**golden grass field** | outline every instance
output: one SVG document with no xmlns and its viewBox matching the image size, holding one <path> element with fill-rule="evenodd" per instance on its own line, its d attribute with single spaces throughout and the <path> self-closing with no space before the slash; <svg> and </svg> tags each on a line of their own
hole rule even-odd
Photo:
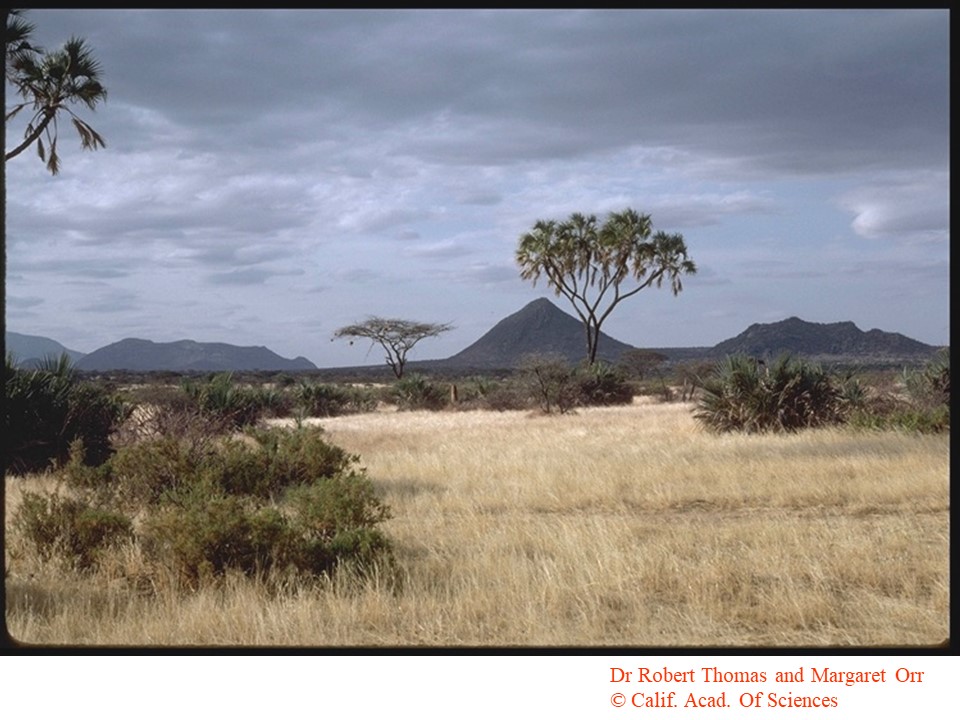
<svg viewBox="0 0 960 720">
<path fill-rule="evenodd" d="M 687 403 L 660 404 L 639 399 L 630 407 L 585 409 L 563 416 L 539 416 L 524 412 L 382 412 L 322 420 L 331 441 L 357 454 L 394 512 L 384 529 L 397 545 L 398 569 L 363 580 L 341 576 L 320 586 L 301 585 L 278 594 L 239 576 L 187 596 L 174 593 L 138 594 L 116 579 L 138 562 L 135 547 L 117 553 L 113 569 L 84 580 L 41 566 L 24 551 L 6 552 L 7 632 L 22 643 L 84 645 L 270 645 L 393 647 L 889 646 L 938 644 L 949 638 L 949 436 L 831 429 L 769 436 L 715 435 L 698 426 Z M 21 488 L 54 482 L 50 477 L 7 478 L 7 528 Z"/>
</svg>

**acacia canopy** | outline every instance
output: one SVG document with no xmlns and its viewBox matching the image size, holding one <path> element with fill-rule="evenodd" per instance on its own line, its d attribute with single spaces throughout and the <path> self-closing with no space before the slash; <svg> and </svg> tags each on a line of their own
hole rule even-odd
<svg viewBox="0 0 960 720">
<path fill-rule="evenodd" d="M 587 344 L 587 359 L 592 365 L 596 360 L 601 325 L 620 302 L 651 286 L 661 287 L 666 280 L 675 296 L 682 290 L 681 276 L 696 273 L 695 263 L 689 258 L 683 237 L 680 233 L 653 232 L 650 216 L 628 208 L 621 212 L 610 213 L 602 224 L 595 215 L 573 214 L 565 221 L 541 220 L 520 238 L 515 258 L 521 269 L 521 277 L 535 284 L 542 275 L 558 297 L 562 295 L 570 301 L 585 327 Z"/>
<path fill-rule="evenodd" d="M 439 323 L 427 323 L 391 318 L 385 318 L 373 316 L 362 322 L 342 327 L 335 331 L 334 338 L 366 338 L 381 346 L 386 354 L 385 360 L 398 379 L 402 377 L 408 353 L 420 340 L 437 336 L 451 329 L 452 325 Z"/>
</svg>

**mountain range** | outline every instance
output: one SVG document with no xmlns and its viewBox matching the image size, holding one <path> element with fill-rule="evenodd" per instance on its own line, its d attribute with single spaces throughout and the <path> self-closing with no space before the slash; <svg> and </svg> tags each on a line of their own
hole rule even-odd
<svg viewBox="0 0 960 720">
<path fill-rule="evenodd" d="M 65 354 L 75 363 L 84 356 L 84 353 L 72 350 L 53 340 L 45 337 L 28 335 L 7 331 L 5 335 L 6 348 L 8 353 L 12 353 L 15 362 L 20 365 L 35 364 L 45 358 L 57 358 Z"/>
<path fill-rule="evenodd" d="M 900 334 L 873 329 L 863 332 L 851 321 L 822 324 L 807 322 L 794 316 L 779 322 L 770 324 L 753 324 L 740 334 L 713 347 L 713 354 L 720 356 L 739 353 L 757 356 L 771 356 L 786 352 L 812 357 L 844 357 L 899 358 L 930 355 L 938 349 Z"/>
<path fill-rule="evenodd" d="M 316 366 L 304 357 L 286 359 L 262 346 L 244 347 L 221 343 L 202 343 L 190 340 L 161 343 L 131 338 L 107 345 L 88 354 L 73 351 L 48 338 L 6 332 L 7 349 L 21 365 L 35 365 L 48 357 L 56 357 L 65 352 L 71 359 L 78 370 L 87 371 L 127 370 L 134 372 L 166 371 L 183 372 L 256 371 L 286 371 L 317 370 Z"/>
<path fill-rule="evenodd" d="M 852 322 L 812 323 L 793 317 L 775 323 L 750 325 L 745 331 L 712 347 L 648 348 L 665 356 L 669 362 L 718 359 L 728 354 L 743 353 L 758 357 L 771 357 L 787 352 L 812 359 L 891 363 L 919 361 L 932 356 L 939 349 L 899 334 L 874 329 L 864 332 Z M 164 344 L 133 338 L 113 343 L 86 355 L 69 349 L 49 338 L 6 332 L 6 346 L 20 365 L 36 364 L 41 358 L 67 353 L 80 371 L 128 370 L 138 372 L 156 371 L 195 372 L 241 371 L 310 371 L 318 368 L 304 357 L 286 359 L 264 347 L 243 347 L 222 343 L 200 343 L 188 339 Z M 411 362 L 408 367 L 446 371 L 507 370 L 517 367 L 524 356 L 531 354 L 556 354 L 575 364 L 585 357 L 585 337 L 582 322 L 542 297 L 498 322 L 478 340 L 448 359 Z M 597 356 L 612 363 L 633 346 L 601 333 Z"/>
</svg>

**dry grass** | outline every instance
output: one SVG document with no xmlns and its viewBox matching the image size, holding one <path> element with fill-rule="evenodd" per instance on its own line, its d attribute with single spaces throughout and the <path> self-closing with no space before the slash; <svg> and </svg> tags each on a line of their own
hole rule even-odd
<svg viewBox="0 0 960 720">
<path fill-rule="evenodd" d="M 14 637 L 29 643 L 368 646 L 880 646 L 937 644 L 949 636 L 949 437 L 822 430 L 783 436 L 710 435 L 694 423 L 688 405 L 637 404 L 629 407 L 584 410 L 572 416 L 540 417 L 518 412 L 375 413 L 323 420 L 332 441 L 357 454 L 395 512 L 384 528 L 398 545 L 399 567 L 366 580 L 341 577 L 321 587 L 293 587 L 278 595 L 239 577 L 187 597 L 169 592 L 137 595 L 115 580 L 138 561 L 135 547 L 118 554 L 113 572 L 94 579 L 73 578 L 23 557 L 7 577 L 7 626 Z M 7 481 L 8 518 L 20 490 Z"/>
</svg>

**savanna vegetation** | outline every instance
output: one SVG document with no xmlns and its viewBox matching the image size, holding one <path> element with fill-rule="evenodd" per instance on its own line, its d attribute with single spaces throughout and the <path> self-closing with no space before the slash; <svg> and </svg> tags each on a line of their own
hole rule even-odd
<svg viewBox="0 0 960 720">
<path fill-rule="evenodd" d="M 568 366 L 556 357 L 530 357 L 510 375 L 449 378 L 413 373 L 391 382 L 360 384 L 278 375 L 257 379 L 227 375 L 109 379 L 82 377 L 64 361 L 24 370 L 7 363 L 5 570 L 8 630 L 19 642 L 46 644 L 276 644 L 325 646 L 884 645 L 941 643 L 949 634 L 949 354 L 926 365 L 888 373 L 837 373 L 797 359 L 728 358 L 715 365 L 666 367 L 636 356 L 621 366 Z"/>
</svg>

